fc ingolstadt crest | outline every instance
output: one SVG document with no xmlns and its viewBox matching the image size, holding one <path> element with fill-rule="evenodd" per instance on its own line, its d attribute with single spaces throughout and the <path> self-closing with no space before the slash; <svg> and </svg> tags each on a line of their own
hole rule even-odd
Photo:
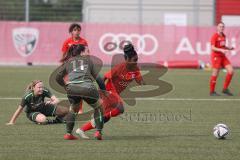
<svg viewBox="0 0 240 160">
<path fill-rule="evenodd" d="M 39 33 L 38 29 L 26 27 L 20 27 L 22 28 L 17 28 L 13 29 L 12 34 L 13 42 L 15 47 L 17 51 L 20 55 L 25 57 L 31 55 L 36 47 L 39 37 Z"/>
</svg>

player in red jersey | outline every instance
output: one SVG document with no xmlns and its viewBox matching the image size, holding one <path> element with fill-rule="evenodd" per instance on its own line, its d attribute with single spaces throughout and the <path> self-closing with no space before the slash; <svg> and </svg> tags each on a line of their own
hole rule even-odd
<svg viewBox="0 0 240 160">
<path fill-rule="evenodd" d="M 106 90 L 111 92 L 115 92 L 119 97 L 119 99 L 121 99 L 119 95 L 120 95 L 122 91 L 124 91 L 129 84 L 133 81 L 135 80 L 139 85 L 144 85 L 145 83 L 143 80 L 137 61 L 138 61 L 138 56 L 136 51 L 135 50 L 133 45 L 132 44 L 128 44 L 124 46 L 124 54 L 125 62 L 119 64 L 114 67 L 108 72 L 104 75 L 104 78 L 106 86 Z"/>
<path fill-rule="evenodd" d="M 212 51 L 211 55 L 212 67 L 212 74 L 210 80 L 210 96 L 219 96 L 219 94 L 215 92 L 215 87 L 217 79 L 220 69 L 224 67 L 227 71 L 227 73 L 225 81 L 223 87 L 222 93 L 226 94 L 224 95 L 232 96 L 233 94 L 229 91 L 228 87 L 230 83 L 233 76 L 233 68 L 230 62 L 226 56 L 226 54 L 230 51 L 234 49 L 233 47 L 227 47 L 226 44 L 226 37 L 224 33 L 225 24 L 222 22 L 220 22 L 217 26 L 217 33 L 214 34 L 211 39 L 211 47 Z"/>
<path fill-rule="evenodd" d="M 106 73 L 104 77 L 106 85 L 106 90 L 109 91 L 109 97 L 104 96 L 106 97 L 101 96 L 102 100 L 103 100 L 104 112 L 104 123 L 108 122 L 109 121 L 111 117 L 115 117 L 123 113 L 124 111 L 123 103 L 121 98 L 119 95 L 129 84 L 130 83 L 134 80 L 140 85 L 141 85 L 145 84 L 143 80 L 141 75 L 140 70 L 137 64 L 138 58 L 138 56 L 132 44 L 129 44 L 124 46 L 124 54 L 125 62 L 115 66 L 113 69 Z M 95 128 L 95 124 L 91 121 L 86 123 L 83 126 L 75 131 L 81 137 L 86 139 L 88 138 L 85 134 L 84 132 L 92 129 Z"/>
<path fill-rule="evenodd" d="M 81 26 L 78 24 L 75 23 L 71 24 L 69 28 L 69 32 L 71 35 L 71 37 L 70 37 L 64 41 L 62 48 L 63 57 L 65 55 L 71 45 L 76 44 L 80 44 L 85 46 L 86 48 L 88 45 L 88 44 L 86 40 L 80 36 L 81 30 Z"/>
</svg>

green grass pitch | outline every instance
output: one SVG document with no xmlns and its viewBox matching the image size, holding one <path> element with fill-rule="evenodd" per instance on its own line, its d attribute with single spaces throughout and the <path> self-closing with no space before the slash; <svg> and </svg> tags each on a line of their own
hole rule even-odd
<svg viewBox="0 0 240 160">
<path fill-rule="evenodd" d="M 30 122 L 23 113 L 19 118 L 15 126 L 6 126 L 5 123 L 7 123 L 20 102 L 19 98 L 23 95 L 24 89 L 29 82 L 34 79 L 42 79 L 47 87 L 48 85 L 48 78 L 55 67 L 0 67 L 1 82 L 0 85 L 0 120 L 1 124 L 0 135 L 0 160 L 31 159 L 38 160 L 47 159 L 55 160 L 70 159 L 92 159 L 117 160 L 138 159 L 187 160 L 197 160 L 201 159 L 208 160 L 234 160 L 239 159 L 240 141 L 240 86 L 239 71 L 237 69 L 230 88 L 236 96 L 230 97 L 225 96 L 215 97 L 210 97 L 208 93 L 208 87 L 210 72 L 201 70 L 190 70 L 170 69 L 164 76 L 160 78 L 172 84 L 174 88 L 170 93 L 149 99 L 138 99 L 136 106 L 126 106 L 125 114 L 119 117 L 113 119 L 105 125 L 103 141 L 98 141 L 93 139 L 93 131 L 86 133 L 92 138 L 88 140 L 67 141 L 62 139 L 65 132 L 65 127 L 63 124 L 53 125 L 36 125 Z M 227 124 L 232 131 L 226 140 L 219 140 L 215 139 L 212 133 L 212 129 L 216 124 L 221 122 Z M 225 73 L 221 72 L 217 85 L 217 91 L 220 93 Z M 60 99 L 66 96 L 53 91 Z M 82 122 L 78 122 L 75 127 L 82 124 Z"/>
</svg>

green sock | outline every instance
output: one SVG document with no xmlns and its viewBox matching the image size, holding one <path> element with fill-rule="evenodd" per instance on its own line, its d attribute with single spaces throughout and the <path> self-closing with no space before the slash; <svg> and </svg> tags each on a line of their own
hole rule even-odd
<svg viewBox="0 0 240 160">
<path fill-rule="evenodd" d="M 94 110 L 94 118 L 96 126 L 96 129 L 100 131 L 102 130 L 104 124 L 103 117 L 103 112 L 101 107 L 100 107 Z"/>
</svg>

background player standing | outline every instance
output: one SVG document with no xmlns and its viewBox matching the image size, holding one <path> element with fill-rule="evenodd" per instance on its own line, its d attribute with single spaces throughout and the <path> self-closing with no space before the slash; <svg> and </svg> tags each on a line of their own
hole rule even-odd
<svg viewBox="0 0 240 160">
<path fill-rule="evenodd" d="M 217 33 L 213 34 L 213 35 L 211 38 L 211 47 L 212 51 L 211 55 L 212 69 L 212 74 L 210 80 L 210 96 L 219 96 L 219 94 L 215 92 L 215 87 L 217 79 L 220 69 L 224 67 L 227 71 L 226 77 L 225 80 L 223 87 L 222 93 L 226 94 L 224 95 L 232 96 L 233 94 L 229 91 L 228 87 L 230 83 L 233 76 L 233 68 L 230 62 L 226 56 L 226 55 L 229 51 L 235 49 L 232 47 L 227 47 L 226 44 L 226 37 L 224 33 L 225 24 L 222 22 L 220 22 L 217 26 Z"/>
<path fill-rule="evenodd" d="M 81 30 L 81 26 L 78 24 L 74 23 L 72 24 L 71 24 L 69 28 L 69 32 L 71 35 L 71 37 L 67 38 L 64 42 L 62 46 L 62 52 L 63 56 L 67 53 L 68 49 L 74 44 L 79 44 L 84 45 L 87 50 L 85 51 L 88 51 L 88 43 L 85 39 L 80 36 Z"/>
</svg>

